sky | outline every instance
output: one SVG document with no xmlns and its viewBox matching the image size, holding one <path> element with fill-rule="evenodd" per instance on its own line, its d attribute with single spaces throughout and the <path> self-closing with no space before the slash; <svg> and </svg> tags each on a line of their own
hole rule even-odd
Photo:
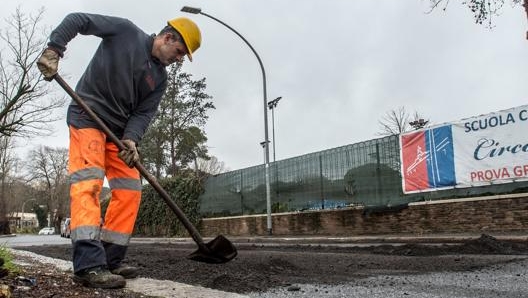
<svg viewBox="0 0 528 298">
<path fill-rule="evenodd" d="M 202 46 L 193 56 L 193 62 L 184 62 L 183 70 L 197 79 L 206 78 L 207 91 L 217 109 L 211 110 L 205 130 L 209 151 L 231 171 L 264 163 L 264 151 L 260 144 L 265 140 L 263 77 L 257 58 L 243 40 L 221 24 L 203 15 L 190 15 L 179 11 L 184 6 L 193 6 L 233 27 L 251 44 L 261 59 L 266 73 L 267 101 L 282 97 L 274 112 L 274 123 L 269 109 L 268 139 L 272 141 L 275 133 L 275 146 L 270 143 L 270 158 L 280 160 L 318 151 L 378 138 L 381 130 L 378 122 L 389 111 L 402 106 L 412 113 L 416 111 L 435 125 L 527 104 L 528 42 L 525 38 L 528 25 L 525 13 L 521 6 L 511 7 L 508 2 L 494 19 L 492 28 L 476 24 L 468 8 L 452 0 L 446 10 L 438 9 L 430 13 L 430 2 L 426 0 L 353 0 L 316 1 L 312 0 L 245 0 L 197 1 L 75 0 L 9 0 L 2 3 L 1 22 L 19 7 L 30 14 L 45 6 L 43 25 L 53 29 L 69 12 L 86 12 L 118 16 L 130 19 L 147 33 L 156 33 L 172 18 L 183 16 L 193 19 L 202 30 Z M 84 70 L 99 42 L 98 38 L 78 35 L 68 46 L 65 58 L 59 62 L 60 73 L 74 86 Z M 23 147 L 30 148 L 40 144 L 57 147 L 68 147 L 68 134 L 65 122 L 66 108 L 56 112 L 63 118 L 55 124 L 54 136 L 29 140 Z"/>
</svg>

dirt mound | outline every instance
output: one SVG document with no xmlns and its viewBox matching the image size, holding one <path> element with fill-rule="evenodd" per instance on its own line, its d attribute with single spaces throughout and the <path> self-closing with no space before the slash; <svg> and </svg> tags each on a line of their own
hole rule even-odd
<svg viewBox="0 0 528 298">
<path fill-rule="evenodd" d="M 399 246 L 388 245 L 384 245 L 373 247 L 371 252 L 377 254 L 415 256 L 428 256 L 454 254 L 485 254 L 508 255 L 523 255 L 528 254 L 528 241 L 521 242 L 505 241 L 499 240 L 492 236 L 483 233 L 478 239 L 470 240 L 466 242 L 458 244 L 407 244 Z"/>
<path fill-rule="evenodd" d="M 464 249 L 469 252 L 496 254 L 528 254 L 528 242 L 521 243 L 515 242 L 501 241 L 491 236 L 486 234 L 482 234 L 480 238 L 473 240 L 469 241 L 463 245 Z"/>
</svg>

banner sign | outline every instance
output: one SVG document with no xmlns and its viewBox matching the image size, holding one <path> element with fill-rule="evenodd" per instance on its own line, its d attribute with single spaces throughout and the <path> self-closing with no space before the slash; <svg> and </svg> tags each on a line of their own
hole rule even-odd
<svg viewBox="0 0 528 298">
<path fill-rule="evenodd" d="M 400 147 L 402 179 L 404 193 L 411 193 L 444 189 L 469 187 L 528 180 L 528 104 L 519 107 L 479 116 L 407 133 L 400 135 Z"/>
</svg>

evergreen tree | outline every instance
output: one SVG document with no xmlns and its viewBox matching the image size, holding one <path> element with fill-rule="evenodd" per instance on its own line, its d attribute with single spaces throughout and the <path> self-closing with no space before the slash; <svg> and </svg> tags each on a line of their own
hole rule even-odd
<svg viewBox="0 0 528 298">
<path fill-rule="evenodd" d="M 205 79 L 193 80 L 191 75 L 181 70 L 182 64 L 177 63 L 170 66 L 168 73 L 168 85 L 159 107 L 158 113 L 149 127 L 140 145 L 140 149 L 143 161 L 146 167 L 155 174 L 158 178 L 177 175 L 180 171 L 188 168 L 197 158 L 208 159 L 208 151 L 206 145 L 207 138 L 203 128 L 208 118 L 207 111 L 215 108 L 211 100 L 211 96 L 205 93 L 206 86 Z"/>
</svg>

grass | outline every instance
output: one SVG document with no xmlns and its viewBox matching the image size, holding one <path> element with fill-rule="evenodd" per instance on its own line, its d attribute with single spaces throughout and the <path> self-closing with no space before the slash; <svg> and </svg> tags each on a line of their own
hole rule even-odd
<svg viewBox="0 0 528 298">
<path fill-rule="evenodd" d="M 4 263 L 2 267 L 8 270 L 10 274 L 15 274 L 20 272 L 20 268 L 13 262 L 13 256 L 7 247 L 1 246 L 0 247 L 0 256 L 4 261 Z"/>
</svg>

